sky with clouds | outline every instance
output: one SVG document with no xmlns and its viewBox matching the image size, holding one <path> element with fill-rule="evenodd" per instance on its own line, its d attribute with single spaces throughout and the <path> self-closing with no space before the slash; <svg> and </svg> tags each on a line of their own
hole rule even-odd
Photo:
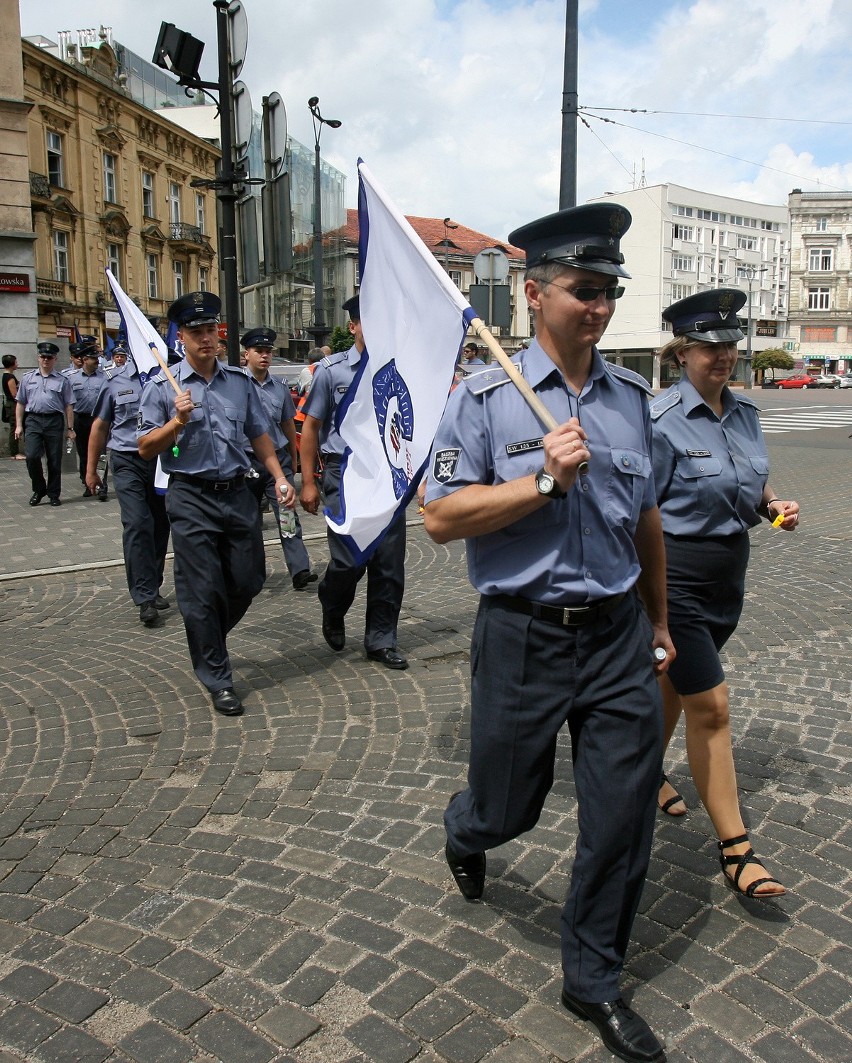
<svg viewBox="0 0 852 1063">
<path fill-rule="evenodd" d="M 286 107 L 290 134 L 313 147 L 308 97 L 318 95 L 324 116 L 342 120 L 342 128 L 322 133 L 322 155 L 347 175 L 347 206 L 357 205 L 356 159 L 361 155 L 404 213 L 455 219 L 503 240 L 513 227 L 558 208 L 566 3 L 560 0 L 347 0 L 243 0 L 250 34 L 243 73 L 257 111 L 264 95 L 279 91 Z M 792 188 L 835 191 L 852 188 L 852 117 L 847 73 L 852 7 L 847 0 L 579 0 L 579 104 L 586 113 L 578 129 L 577 202 L 609 192 L 665 182 L 781 205 Z M 114 39 L 150 60 L 161 21 L 172 22 L 206 42 L 201 76 L 216 80 L 216 11 L 209 0 L 20 0 L 22 36 L 40 33 L 55 40 L 57 31 L 111 25 Z"/>
</svg>

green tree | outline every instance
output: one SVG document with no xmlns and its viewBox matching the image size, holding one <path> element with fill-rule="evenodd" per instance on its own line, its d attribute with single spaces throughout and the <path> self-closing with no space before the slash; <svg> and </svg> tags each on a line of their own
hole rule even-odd
<svg viewBox="0 0 852 1063">
<path fill-rule="evenodd" d="M 339 326 L 334 326 L 330 337 L 329 344 L 332 348 L 333 352 L 346 351 L 353 345 L 353 337 L 349 331 Z"/>
<path fill-rule="evenodd" d="M 793 357 L 786 351 L 780 348 L 770 348 L 754 353 L 752 359 L 752 369 L 756 372 L 760 371 L 764 373 L 768 370 L 772 371 L 771 379 L 774 380 L 774 370 L 793 370 L 795 363 Z"/>
</svg>

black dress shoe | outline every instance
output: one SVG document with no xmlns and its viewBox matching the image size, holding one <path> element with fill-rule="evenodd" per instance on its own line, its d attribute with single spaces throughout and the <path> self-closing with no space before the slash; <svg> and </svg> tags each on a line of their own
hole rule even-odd
<svg viewBox="0 0 852 1063">
<path fill-rule="evenodd" d="M 57 497 L 55 498 L 50 498 L 49 501 L 50 506 L 54 507 L 58 507 L 62 505 L 61 499 Z"/>
<path fill-rule="evenodd" d="M 104 502 L 108 500 L 108 489 L 105 487 L 101 487 L 97 492 L 98 497 L 101 502 Z"/>
<path fill-rule="evenodd" d="M 376 650 L 370 650 L 366 651 L 367 658 L 377 662 L 389 669 L 396 670 L 404 670 L 408 668 L 408 660 L 394 648 L 383 648 Z"/>
<path fill-rule="evenodd" d="M 29 506 L 35 506 L 39 505 L 40 501 L 45 497 L 45 494 L 40 492 L 34 492 L 29 500 Z"/>
<path fill-rule="evenodd" d="M 467 901 L 476 901 L 482 898 L 484 890 L 486 866 L 486 857 L 484 852 L 473 853 L 467 856 L 458 855 L 447 840 L 445 854 L 449 868 L 460 891 Z"/>
<path fill-rule="evenodd" d="M 581 1019 L 591 1021 L 597 1028 L 604 1044 L 615 1056 L 630 1063 L 665 1063 L 666 1058 L 661 1045 L 645 1021 L 628 1007 L 621 998 L 609 1002 L 589 1003 L 578 1000 L 563 990 L 561 996 L 562 1003 L 570 1012 Z"/>
<path fill-rule="evenodd" d="M 294 574 L 292 581 L 293 588 L 297 591 L 305 590 L 309 583 L 315 582 L 318 578 L 317 574 L 308 570 L 304 570 Z"/>
<path fill-rule="evenodd" d="M 85 498 L 89 498 L 93 496 L 93 492 L 89 488 L 88 486 L 84 486 L 84 489 L 82 497 Z"/>
<path fill-rule="evenodd" d="M 158 594 L 153 601 L 154 607 L 158 610 L 164 610 L 170 608 L 170 604 L 165 598 Z"/>
<path fill-rule="evenodd" d="M 342 650 L 345 646 L 345 627 L 343 619 L 335 620 L 329 617 L 327 613 L 323 610 L 322 625 L 322 633 L 325 640 L 331 649 L 338 652 Z"/>
<path fill-rule="evenodd" d="M 159 625 L 159 613 L 153 601 L 150 601 L 143 604 L 140 608 L 140 620 L 145 626 L 150 627 Z"/>
<path fill-rule="evenodd" d="M 211 692 L 212 703 L 215 710 L 219 713 L 226 716 L 237 716 L 243 714 L 244 708 L 242 703 L 231 688 L 226 688 L 218 691 Z"/>
</svg>

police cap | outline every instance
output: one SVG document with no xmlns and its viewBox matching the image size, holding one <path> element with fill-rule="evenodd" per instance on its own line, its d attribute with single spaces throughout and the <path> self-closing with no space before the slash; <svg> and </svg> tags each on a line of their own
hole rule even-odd
<svg viewBox="0 0 852 1063">
<path fill-rule="evenodd" d="M 85 357 L 89 351 L 97 356 L 98 343 L 95 337 L 90 335 L 83 335 L 78 342 L 69 345 L 69 354 L 79 357 Z"/>
<path fill-rule="evenodd" d="M 47 341 L 37 343 L 37 350 L 39 355 L 51 357 L 56 357 L 59 352 L 59 347 L 54 343 Z"/>
<path fill-rule="evenodd" d="M 221 309 L 221 300 L 213 292 L 191 292 L 174 301 L 168 308 L 167 317 L 180 328 L 192 328 L 211 323 L 218 323 Z"/>
<path fill-rule="evenodd" d="M 745 304 L 747 297 L 743 290 L 728 288 L 718 288 L 694 294 L 678 301 L 663 310 L 662 317 L 671 324 L 674 336 L 685 336 L 707 343 L 723 343 L 738 342 L 744 335 L 740 327 L 737 312 Z"/>
<path fill-rule="evenodd" d="M 623 267 L 624 257 L 621 253 L 619 241 L 631 224 L 632 218 L 628 210 L 619 204 L 590 204 L 563 210 L 527 224 L 509 234 L 509 242 L 526 250 L 527 268 L 539 265 L 557 263 L 585 270 L 627 278 L 631 276 Z"/>
<path fill-rule="evenodd" d="M 342 304 L 342 308 L 350 315 L 351 320 L 356 321 L 360 321 L 360 314 L 359 295 L 355 295 L 347 300 Z"/>
<path fill-rule="evenodd" d="M 248 331 L 241 337 L 240 342 L 244 348 L 267 348 L 271 349 L 274 347 L 277 334 L 272 328 L 266 327 L 258 327 Z"/>
</svg>

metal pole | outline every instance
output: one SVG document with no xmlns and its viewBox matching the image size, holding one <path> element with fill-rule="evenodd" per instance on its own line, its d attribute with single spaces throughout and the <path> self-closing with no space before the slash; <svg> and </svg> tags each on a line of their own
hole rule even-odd
<svg viewBox="0 0 852 1063">
<path fill-rule="evenodd" d="M 754 267 L 748 267 L 746 274 L 748 281 L 748 300 L 746 361 L 744 369 L 744 382 L 746 389 L 750 388 L 752 352 L 752 285 L 754 278 Z"/>
<path fill-rule="evenodd" d="M 559 200 L 559 210 L 576 206 L 577 186 L 576 178 L 577 164 L 578 69 L 578 0 L 566 0 L 566 21 L 563 90 L 562 119 L 561 166 Z"/>
<path fill-rule="evenodd" d="M 237 195 L 234 186 L 234 174 L 232 132 L 233 87 L 231 74 L 228 23 L 229 0 L 213 0 L 216 9 L 219 76 L 220 135 L 222 151 L 219 179 L 222 183 L 217 192 L 221 204 L 222 218 L 219 253 L 224 282 L 224 305 L 227 328 L 228 363 L 233 366 L 239 366 L 239 339 L 240 311 L 237 264 L 236 213 L 235 206 Z"/>
<path fill-rule="evenodd" d="M 315 130 L 314 200 L 313 223 L 313 264 L 314 298 L 314 321 L 313 338 L 315 346 L 322 346 L 327 334 L 325 325 L 322 256 L 321 186 L 320 137 L 322 126 L 321 122 Z"/>
</svg>

